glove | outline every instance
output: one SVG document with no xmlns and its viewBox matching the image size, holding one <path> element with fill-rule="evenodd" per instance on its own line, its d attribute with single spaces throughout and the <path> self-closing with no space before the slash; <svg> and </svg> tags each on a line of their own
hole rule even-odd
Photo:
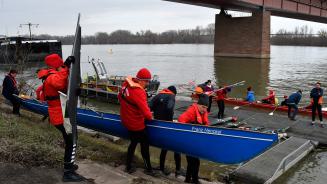
<svg viewBox="0 0 327 184">
<path fill-rule="evenodd" d="M 75 57 L 74 56 L 70 56 L 65 60 L 64 64 L 65 66 L 70 67 L 71 63 L 74 63 L 75 61 Z"/>
</svg>

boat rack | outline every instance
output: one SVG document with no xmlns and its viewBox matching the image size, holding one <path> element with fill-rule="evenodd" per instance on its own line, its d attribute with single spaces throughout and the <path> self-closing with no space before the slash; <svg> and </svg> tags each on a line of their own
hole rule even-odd
<svg viewBox="0 0 327 184">
<path fill-rule="evenodd" d="M 290 137 L 290 138 L 281 143 L 276 145 L 262 154 L 258 156 L 246 163 L 242 165 L 231 173 L 229 175 L 228 179 L 235 182 L 239 181 L 243 183 L 252 183 L 269 184 L 273 182 L 288 170 L 300 161 L 314 149 L 318 144 L 318 142 L 296 137 Z"/>
</svg>

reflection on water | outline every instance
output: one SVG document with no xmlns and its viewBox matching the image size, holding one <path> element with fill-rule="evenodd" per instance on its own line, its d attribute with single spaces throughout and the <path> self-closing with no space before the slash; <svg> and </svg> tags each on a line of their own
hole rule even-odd
<svg viewBox="0 0 327 184">
<path fill-rule="evenodd" d="M 297 165 L 284 175 L 274 183 L 289 184 L 325 184 L 327 180 L 327 152 L 324 151 L 326 150 L 320 150 L 316 151 L 304 159 L 301 163 Z"/>
<path fill-rule="evenodd" d="M 269 83 L 269 71 L 270 59 L 257 59 L 235 58 L 217 57 L 214 62 L 215 76 L 217 80 L 216 82 L 218 86 L 222 86 L 235 83 L 241 81 L 246 81 L 245 86 L 233 88 L 229 96 L 238 97 L 246 97 L 246 87 L 251 86 L 257 96 L 266 96 L 266 89 Z"/>
</svg>

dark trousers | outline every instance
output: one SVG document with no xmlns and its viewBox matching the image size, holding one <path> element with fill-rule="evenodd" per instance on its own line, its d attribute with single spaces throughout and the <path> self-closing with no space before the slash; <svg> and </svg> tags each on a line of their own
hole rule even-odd
<svg viewBox="0 0 327 184">
<path fill-rule="evenodd" d="M 130 143 L 127 154 L 126 167 L 127 170 L 131 169 L 131 165 L 133 160 L 134 155 L 137 144 L 140 143 L 141 147 L 141 152 L 143 159 L 145 167 L 148 170 L 152 170 L 152 167 L 150 161 L 149 147 L 149 143 L 147 134 L 145 130 L 140 130 L 142 131 L 129 131 Z"/>
<path fill-rule="evenodd" d="M 298 108 L 296 104 L 288 104 L 288 117 L 291 119 L 295 119 L 295 117 L 298 111 Z M 294 110 L 292 114 L 292 109 L 294 109 Z"/>
<path fill-rule="evenodd" d="M 213 96 L 209 96 L 209 102 L 207 110 L 207 112 L 210 112 L 212 103 Z"/>
<path fill-rule="evenodd" d="M 67 134 L 63 125 L 56 125 L 58 126 L 54 126 L 62 133 L 65 144 L 64 164 L 64 171 L 67 172 L 71 171 L 73 170 L 73 166 L 75 161 L 76 145 L 73 145 L 73 135 L 71 134 Z"/>
<path fill-rule="evenodd" d="M 160 169 L 163 170 L 164 170 L 165 166 L 165 161 L 167 152 L 168 151 L 163 149 L 161 150 L 160 159 Z M 181 156 L 180 154 L 175 152 L 174 154 L 174 158 L 176 167 L 176 171 L 179 171 L 181 168 Z"/>
<path fill-rule="evenodd" d="M 219 111 L 218 112 L 218 119 L 223 119 L 224 118 L 224 114 L 225 106 L 224 100 L 218 100 L 217 103 Z"/>
<path fill-rule="evenodd" d="M 313 103 L 312 108 L 312 121 L 315 121 L 316 111 L 318 111 L 318 113 L 320 121 L 324 120 L 322 118 L 322 105 L 317 103 Z"/>
<path fill-rule="evenodd" d="M 13 114 L 19 114 L 20 112 L 19 113 L 20 109 L 20 103 L 16 98 L 12 97 L 13 98 L 8 98 L 8 100 L 12 103 L 13 107 Z"/>
<path fill-rule="evenodd" d="M 200 164 L 200 160 L 197 158 L 189 156 L 186 156 L 187 162 L 187 168 L 185 182 L 189 182 L 198 183 L 198 175 Z"/>
</svg>

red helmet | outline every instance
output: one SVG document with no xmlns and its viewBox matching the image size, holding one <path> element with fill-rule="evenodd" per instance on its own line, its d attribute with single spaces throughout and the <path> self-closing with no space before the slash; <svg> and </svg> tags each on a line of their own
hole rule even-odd
<svg viewBox="0 0 327 184">
<path fill-rule="evenodd" d="M 45 57 L 45 63 L 50 67 L 54 68 L 58 68 L 63 65 L 63 61 L 61 57 L 57 54 L 51 54 Z"/>
<path fill-rule="evenodd" d="M 151 74 L 149 70 L 145 68 L 143 68 L 139 70 L 136 76 L 137 79 L 142 80 L 151 80 Z"/>
</svg>

